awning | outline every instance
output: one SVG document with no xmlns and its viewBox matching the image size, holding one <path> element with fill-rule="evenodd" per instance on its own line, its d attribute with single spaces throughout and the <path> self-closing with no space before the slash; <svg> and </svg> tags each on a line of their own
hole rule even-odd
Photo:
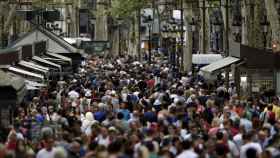
<svg viewBox="0 0 280 158">
<path fill-rule="evenodd" d="M 231 57 L 227 57 L 223 59 L 213 63 L 209 65 L 205 66 L 200 69 L 202 72 L 211 73 L 212 73 L 217 70 L 224 68 L 241 60 L 239 58 Z"/>
<path fill-rule="evenodd" d="M 32 59 L 36 61 L 44 63 L 58 68 L 61 70 L 61 66 L 59 65 L 44 59 L 37 56 L 33 56 Z"/>
<path fill-rule="evenodd" d="M 39 90 L 39 88 L 28 84 L 26 86 L 27 91 L 28 90 Z"/>
<path fill-rule="evenodd" d="M 31 72 L 21 69 L 13 67 L 9 67 L 8 69 L 11 73 L 12 72 L 26 76 L 37 78 L 43 80 L 44 80 L 44 76 L 40 74 L 38 74 Z"/>
<path fill-rule="evenodd" d="M 218 54 L 193 54 L 192 57 L 192 62 L 193 64 L 202 65 L 207 65 L 218 61 L 222 59 L 223 59 L 222 55 Z"/>
<path fill-rule="evenodd" d="M 50 69 L 49 68 L 35 63 L 30 61 L 30 62 L 25 61 L 24 60 L 25 64 L 29 64 L 31 66 L 41 69 L 46 71 L 50 71 Z M 21 63 L 23 61 L 22 59 Z"/>
<path fill-rule="evenodd" d="M 28 85 L 36 87 L 45 87 L 48 85 L 40 83 L 34 81 L 26 80 L 25 79 L 25 83 Z"/>
<path fill-rule="evenodd" d="M 48 60 L 48 61 L 53 62 L 57 64 L 68 62 L 66 61 L 61 59 L 49 57 L 43 57 L 43 59 Z"/>
<path fill-rule="evenodd" d="M 65 41 L 72 45 L 72 44 L 76 44 L 77 40 L 76 42 L 76 39 L 72 38 L 63 38 Z"/>
<path fill-rule="evenodd" d="M 39 68 L 33 65 L 33 63 L 30 63 L 25 61 L 21 61 L 17 64 L 19 65 L 33 70 L 41 72 L 45 74 L 49 73 L 48 72 L 48 70 L 42 69 Z"/>
<path fill-rule="evenodd" d="M 70 63 L 71 65 L 72 63 L 72 59 L 68 57 L 66 57 L 62 55 L 55 53 L 45 53 L 48 55 L 56 58 L 61 59 Z"/>
</svg>

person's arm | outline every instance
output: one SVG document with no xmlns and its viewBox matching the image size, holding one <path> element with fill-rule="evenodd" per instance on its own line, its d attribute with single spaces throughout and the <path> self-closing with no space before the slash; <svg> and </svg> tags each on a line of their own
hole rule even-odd
<svg viewBox="0 0 280 158">
<path fill-rule="evenodd" d="M 257 152 L 258 156 L 256 157 L 261 158 L 263 153 L 263 152 L 262 148 L 260 144 L 258 144 L 257 148 Z"/>
</svg>

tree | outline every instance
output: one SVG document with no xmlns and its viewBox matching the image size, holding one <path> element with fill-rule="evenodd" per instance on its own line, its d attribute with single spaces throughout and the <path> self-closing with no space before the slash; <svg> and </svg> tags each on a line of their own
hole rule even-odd
<svg viewBox="0 0 280 158">
<path fill-rule="evenodd" d="M 1 31 L 0 38 L 2 42 L 1 41 L 2 46 L 6 45 L 8 43 L 4 44 L 4 41 L 8 41 L 9 34 L 10 28 L 12 23 L 15 18 L 16 13 L 16 9 L 18 4 L 16 3 L 12 4 L 8 2 L 10 1 L 1 1 L 0 3 L 0 7 L 1 13 L 0 11 L 1 27 Z"/>
<path fill-rule="evenodd" d="M 109 10 L 109 13 L 113 20 L 119 19 L 119 18 L 126 22 L 125 25 L 128 26 L 129 32 L 129 37 L 127 38 L 128 42 L 128 52 L 132 54 L 130 55 L 136 56 L 140 57 L 140 30 L 140 10 L 149 4 L 150 0 L 140 0 L 142 1 L 136 0 L 112 0 L 111 7 Z M 118 40 L 117 41 L 113 41 L 114 43 L 112 44 L 117 44 Z"/>
<path fill-rule="evenodd" d="M 110 11 L 111 16 L 115 18 L 122 18 L 124 19 L 129 18 L 133 18 L 135 13 L 140 9 L 147 5 L 148 4 L 150 0 L 140 0 L 142 1 L 136 0 L 112 0 L 112 3 Z"/>
<path fill-rule="evenodd" d="M 193 37 L 194 33 L 190 33 L 193 32 L 191 23 L 195 21 L 192 20 L 195 20 L 195 7 L 193 5 L 195 4 L 186 4 L 185 2 L 184 6 L 188 6 L 187 8 L 185 7 L 184 12 L 186 16 L 184 18 L 184 22 L 187 27 L 186 31 L 187 35 L 186 43 L 186 47 L 184 47 L 183 52 L 183 57 L 184 61 L 183 70 L 186 72 L 190 72 L 192 69 L 192 53 L 194 48 L 193 47 Z M 194 26 L 194 23 L 193 24 Z"/>
<path fill-rule="evenodd" d="M 277 14 L 276 1 L 272 0 L 265 0 L 265 5 L 268 17 L 269 23 L 270 21 L 270 25 L 272 32 L 272 41 L 275 41 L 280 42 L 280 20 L 278 12 Z"/>
</svg>

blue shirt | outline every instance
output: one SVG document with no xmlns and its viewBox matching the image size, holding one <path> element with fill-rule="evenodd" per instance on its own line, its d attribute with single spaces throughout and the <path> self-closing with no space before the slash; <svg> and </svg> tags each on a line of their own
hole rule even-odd
<svg viewBox="0 0 280 158">
<path fill-rule="evenodd" d="M 157 122 L 157 116 L 154 112 L 148 111 L 149 112 L 145 112 L 144 115 L 144 120 L 150 122 Z"/>
<path fill-rule="evenodd" d="M 119 112 L 121 112 L 124 116 L 124 120 L 126 120 L 126 121 L 130 119 L 130 111 L 127 109 L 120 109 Z"/>
<path fill-rule="evenodd" d="M 97 111 L 99 112 L 95 112 L 94 115 L 95 120 L 100 121 L 98 122 L 103 122 L 106 118 L 106 113 L 102 111 Z"/>
</svg>

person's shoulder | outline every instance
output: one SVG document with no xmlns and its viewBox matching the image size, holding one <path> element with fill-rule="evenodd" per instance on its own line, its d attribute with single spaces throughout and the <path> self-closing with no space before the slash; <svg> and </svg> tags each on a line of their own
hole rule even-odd
<svg viewBox="0 0 280 158">
<path fill-rule="evenodd" d="M 242 139 L 242 134 L 239 133 L 237 134 L 234 136 L 233 135 L 233 140 L 240 139 Z"/>
<path fill-rule="evenodd" d="M 36 158 L 43 158 L 44 154 L 46 153 L 46 149 L 42 148 L 44 149 L 39 150 L 37 154 Z"/>
<path fill-rule="evenodd" d="M 46 151 L 46 149 L 44 148 L 42 149 L 40 149 L 37 154 L 45 153 Z"/>
<path fill-rule="evenodd" d="M 244 149 L 245 150 L 249 148 L 253 148 L 258 150 L 261 149 L 261 145 L 260 144 L 255 142 L 250 142 L 252 143 L 248 143 L 241 146 L 241 150 Z"/>
<path fill-rule="evenodd" d="M 177 158 L 198 158 L 198 155 L 195 153 L 191 151 L 185 151 L 183 152 L 176 157 Z"/>
</svg>

